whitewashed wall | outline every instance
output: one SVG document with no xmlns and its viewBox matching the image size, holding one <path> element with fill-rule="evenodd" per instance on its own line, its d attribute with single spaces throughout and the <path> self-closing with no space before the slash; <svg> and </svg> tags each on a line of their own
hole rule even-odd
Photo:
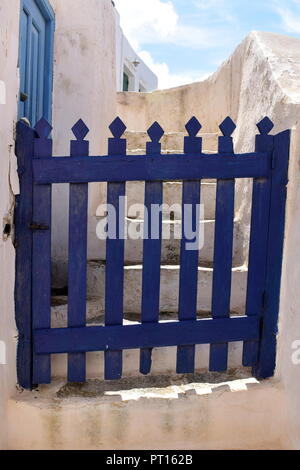
<svg viewBox="0 0 300 470">
<path fill-rule="evenodd" d="M 71 127 L 81 117 L 91 129 L 89 136 L 91 154 L 98 155 L 107 151 L 108 126 L 116 115 L 115 11 L 111 0 L 51 0 L 56 16 L 54 63 L 53 116 L 54 154 L 59 155 L 69 154 L 69 141 L 72 137 Z M 18 183 L 14 150 L 14 135 L 17 118 L 17 109 L 19 86 L 18 57 L 20 0 L 1 0 L 0 8 L 0 103 L 4 100 L 4 88 L 6 92 L 6 104 L 0 104 L 0 205 L 1 231 L 7 223 L 12 224 L 14 201 L 13 192 L 18 192 Z M 5 349 L 5 364 L 0 364 L 0 448 L 6 448 L 6 404 L 16 387 L 16 331 L 14 317 L 14 286 L 15 252 L 11 236 L 6 239 L 1 232 L 0 241 L 0 353 Z M 67 221 L 68 195 L 68 187 L 54 190 L 54 221 L 56 229 L 53 234 L 54 257 L 58 258 L 66 255 L 68 225 Z M 90 209 L 93 213 L 93 205 L 97 205 L 99 185 L 95 185 L 90 192 Z"/>
<path fill-rule="evenodd" d="M 18 59 L 19 15 L 19 0 L 2 0 L 0 6 L 0 77 L 2 93 L 0 100 L 0 224 L 1 231 L 0 236 L 0 352 L 0 389 L 0 449 L 6 447 L 7 430 L 6 425 L 6 406 L 8 398 L 15 390 L 16 382 L 16 331 L 14 317 L 14 283 L 15 253 L 12 241 L 12 236 L 6 237 L 2 235 L 5 224 L 12 224 L 14 198 L 13 193 L 18 191 L 14 150 L 14 130 L 17 117 L 17 98 L 19 83 L 17 65 Z"/>
<path fill-rule="evenodd" d="M 116 56 L 115 43 L 116 29 L 115 10 L 110 0 L 51 0 L 56 14 L 55 50 L 54 55 L 53 126 L 54 155 L 69 155 L 69 140 L 74 137 L 70 129 L 79 118 L 83 119 L 91 130 L 86 139 L 90 140 L 90 155 L 99 155 L 107 153 L 107 139 L 110 134 L 108 126 L 116 116 Z M 59 287 L 66 285 L 66 267 L 68 236 L 68 185 L 56 185 L 53 190 L 53 244 L 54 276 Z M 100 184 L 90 185 L 90 215 L 95 214 L 99 200 Z M 90 245 L 94 245 L 96 234 L 93 218 L 90 218 Z"/>
</svg>

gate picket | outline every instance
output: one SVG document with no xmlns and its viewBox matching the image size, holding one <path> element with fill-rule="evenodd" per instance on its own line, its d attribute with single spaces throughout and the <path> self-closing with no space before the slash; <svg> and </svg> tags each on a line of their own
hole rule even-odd
<svg viewBox="0 0 300 470">
<path fill-rule="evenodd" d="M 86 322 L 87 278 L 87 242 L 88 184 L 70 184 L 69 213 L 69 253 L 68 276 L 68 327 L 71 328 L 85 326 Z M 86 379 L 86 357 L 85 353 L 79 353 L 77 354 L 69 354 L 68 359 L 68 382 L 84 382 Z M 89 131 L 83 121 L 79 120 L 72 129 L 77 140 L 71 141 L 71 157 L 85 156 L 88 157 L 89 151 L 89 142 L 83 140 Z"/>
<path fill-rule="evenodd" d="M 184 181 L 182 193 L 182 238 L 181 243 L 180 266 L 179 301 L 179 321 L 197 320 L 197 300 L 199 249 L 189 250 L 186 245 L 196 240 L 189 240 L 186 236 L 187 221 L 186 218 L 189 210 L 192 212 L 193 230 L 199 238 L 200 234 L 200 226 L 199 222 L 200 216 L 200 204 L 201 182 L 199 181 Z M 184 154 L 201 154 L 202 150 L 202 138 L 196 137 L 202 126 L 194 116 L 186 126 L 189 136 L 185 137 L 184 146 Z M 194 373 L 195 367 L 195 345 L 191 346 L 184 346 L 177 347 L 177 373 Z"/>
<path fill-rule="evenodd" d="M 125 211 L 120 199 L 125 197 L 126 185 L 124 181 L 120 183 L 108 183 L 107 188 L 107 204 L 111 205 L 115 210 L 115 234 L 108 234 L 106 245 L 106 268 L 105 291 L 105 326 L 115 326 L 123 324 L 124 273 L 124 241 Z M 109 127 L 114 137 L 109 139 L 108 146 L 108 155 L 111 156 L 117 155 L 126 156 L 126 140 L 121 138 L 126 129 L 126 127 L 118 117 Z M 105 380 L 116 380 L 122 378 L 122 351 L 105 351 Z M 111 218 L 113 216 L 108 210 L 108 230 L 114 223 Z"/>
<path fill-rule="evenodd" d="M 142 284 L 142 302 L 141 319 L 142 323 L 157 323 L 159 319 L 160 289 L 160 271 L 162 240 L 162 212 L 160 211 L 159 215 L 158 228 L 153 225 L 157 222 L 152 220 L 152 209 L 153 205 L 161 206 L 163 203 L 163 182 L 145 182 L 145 207 L 146 209 L 144 221 L 143 265 Z M 146 155 L 155 156 L 161 155 L 161 145 L 159 142 L 165 132 L 156 121 L 148 130 L 148 134 L 152 141 L 147 143 Z M 141 349 L 140 354 L 140 372 L 145 375 L 149 374 L 151 370 L 152 360 L 152 349 Z M 152 235 L 156 237 L 152 239 Z"/>
<path fill-rule="evenodd" d="M 33 190 L 33 219 L 32 223 L 33 235 L 32 276 L 32 321 L 33 329 L 44 329 L 51 328 L 51 207 L 52 189 L 51 185 L 39 185 L 35 184 Z M 50 133 L 52 128 L 46 120 L 42 119 L 37 124 L 35 128 L 37 136 L 34 142 L 34 158 L 44 159 L 52 156 L 52 140 L 48 139 Z M 33 384 L 49 384 L 51 381 L 51 355 L 37 355 L 33 354 Z"/>
<path fill-rule="evenodd" d="M 265 294 L 265 302 L 262 319 L 258 361 L 253 368 L 253 374 L 257 377 L 263 379 L 273 376 L 276 364 L 276 349 L 278 329 L 278 320 L 283 252 L 287 192 L 290 143 L 290 131 L 286 130 L 274 136 L 274 151 L 272 161 L 271 190 L 271 195 L 270 212 L 268 220 L 269 228 L 269 235 L 267 251 L 267 268 Z"/>
<path fill-rule="evenodd" d="M 215 232 L 214 263 L 212 298 L 212 317 L 215 319 L 226 318 L 230 317 L 231 284 L 232 280 L 233 233 L 234 223 L 235 179 L 231 180 L 218 180 L 217 186 L 216 209 Z M 227 370 L 228 358 L 228 343 L 212 344 L 210 348 L 210 359 L 209 370 L 219 372 Z M 234 154 L 233 143 L 231 136 L 236 126 L 230 118 L 226 118 L 223 122 L 220 127 L 224 137 L 219 137 L 219 153 L 224 155 L 225 160 L 228 154 L 230 155 Z"/>
<path fill-rule="evenodd" d="M 33 186 L 32 163 L 34 151 L 34 145 L 35 131 L 20 120 L 17 124 L 16 154 L 18 165 L 18 172 L 20 184 L 20 193 L 16 198 L 15 221 L 16 270 L 15 293 L 16 324 L 18 329 L 19 337 L 17 352 L 17 372 L 19 385 L 26 389 L 31 389 L 33 384 L 32 377 L 32 232 L 29 226 L 32 220 L 33 208 Z"/>
<path fill-rule="evenodd" d="M 264 305 L 266 272 L 267 264 L 267 253 L 269 230 L 269 225 L 265 222 L 269 219 L 270 207 L 271 185 L 271 180 L 259 178 L 253 181 L 252 209 L 249 253 L 246 310 L 246 316 L 258 316 L 262 317 Z M 258 125 L 261 135 L 256 136 L 256 151 L 261 151 L 268 152 L 272 155 L 274 144 L 274 137 L 268 135 L 274 126 L 269 119 L 265 118 Z M 243 353 L 243 366 L 250 367 L 256 364 L 258 357 L 259 341 L 255 341 L 244 342 Z"/>
</svg>

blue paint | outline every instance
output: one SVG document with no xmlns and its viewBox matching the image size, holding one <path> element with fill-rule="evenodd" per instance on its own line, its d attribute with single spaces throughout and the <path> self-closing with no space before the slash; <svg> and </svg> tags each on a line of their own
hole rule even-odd
<svg viewBox="0 0 300 470">
<path fill-rule="evenodd" d="M 116 239 L 108 237 L 106 244 L 106 260 L 105 283 L 105 326 L 123 325 L 123 307 L 124 285 L 124 259 L 125 245 L 124 238 L 120 237 L 123 232 L 120 226 L 119 214 L 122 209 L 120 206 L 120 198 L 125 196 L 125 191 L 126 187 L 125 182 L 119 183 L 111 182 L 107 185 L 107 203 L 112 205 L 115 209 L 116 215 Z M 110 159 L 115 155 L 121 155 L 124 160 L 126 155 L 126 140 L 121 138 L 126 129 L 126 127 L 118 117 L 109 127 L 114 137 L 109 139 L 108 146 L 108 153 Z M 122 350 L 107 350 L 105 353 L 105 380 L 112 380 L 120 379 L 122 376 Z"/>
<path fill-rule="evenodd" d="M 53 59 L 54 29 L 54 13 L 47 0 L 22 0 L 21 4 L 20 23 L 20 49 L 19 56 L 20 76 L 20 85 L 19 118 L 27 117 L 33 127 L 43 117 L 51 123 L 52 113 Z M 22 101 L 21 94 L 23 94 L 23 100 L 27 96 L 26 101 Z"/>
<path fill-rule="evenodd" d="M 276 349 L 278 329 L 278 321 L 281 277 L 282 267 L 286 204 L 288 177 L 289 156 L 290 142 L 290 131 L 288 130 L 274 136 L 274 151 L 272 161 L 271 190 L 270 210 L 268 222 L 269 226 L 267 254 L 267 262 L 265 286 L 264 301 L 261 326 L 262 330 L 259 347 L 258 358 L 258 362 L 254 365 L 253 372 L 258 378 L 268 378 L 274 374 L 276 363 Z"/>
<path fill-rule="evenodd" d="M 48 137 L 52 129 L 45 118 L 38 122 L 34 131 L 21 122 L 17 127 L 17 153 L 22 194 L 17 198 L 16 221 L 17 256 L 16 291 L 16 319 L 19 330 L 18 361 L 19 384 L 28 389 L 35 383 L 49 383 L 51 379 L 50 354 L 68 353 L 68 381 L 83 382 L 86 378 L 86 353 L 92 351 L 105 351 L 105 379 L 114 380 L 122 377 L 122 351 L 126 349 L 140 349 L 140 373 L 147 374 L 151 371 L 153 347 L 177 346 L 177 373 L 192 373 L 195 369 L 195 344 L 211 344 L 210 370 L 217 371 L 227 370 L 228 343 L 238 341 L 244 341 L 243 365 L 253 367 L 254 374 L 261 379 L 272 376 L 275 368 L 276 342 L 285 215 L 286 192 L 290 136 L 289 130 L 273 137 L 268 134 L 274 124 L 267 118 L 258 124 L 261 135 L 256 137 L 256 153 L 235 155 L 231 135 L 236 125 L 228 117 L 220 126 L 224 136 L 219 138 L 219 154 L 203 155 L 201 138 L 197 137 L 201 124 L 193 117 L 187 125 L 188 136 L 184 139 L 184 155 L 161 155 L 162 129 L 157 122 L 147 131 L 152 141 L 147 143 L 147 155 L 126 157 L 126 141 L 122 136 L 126 128 L 119 118 L 110 125 L 113 138 L 109 139 L 108 156 L 89 158 L 89 144 L 84 139 L 88 132 L 87 126 L 80 119 L 72 129 L 77 140 L 71 142 L 70 158 L 52 158 L 52 142 Z M 203 178 L 218 179 L 216 212 L 214 266 L 211 319 L 197 320 L 198 273 L 199 251 L 186 251 L 186 241 L 183 236 L 181 248 L 179 295 L 179 322 L 159 323 L 161 240 L 144 240 L 141 324 L 123 327 L 124 271 L 124 240 L 118 234 L 117 239 L 107 238 L 105 305 L 105 327 L 86 327 L 86 283 L 88 182 L 108 182 L 107 202 L 115 207 L 117 214 L 117 235 L 125 215 L 119 220 L 121 212 L 119 197 L 125 195 L 126 181 L 146 181 L 145 202 L 147 207 L 163 201 L 163 181 L 183 180 L 182 204 L 191 204 L 193 208 L 193 225 L 199 229 L 195 208 L 200 202 L 201 190 L 200 183 Z M 51 330 L 51 284 L 51 185 L 59 182 L 70 182 L 69 289 L 68 328 Z M 230 311 L 235 184 L 235 178 L 254 178 L 246 312 L 244 317 L 231 318 Z M 31 222 L 44 226 L 44 230 L 29 230 Z M 150 229 L 153 220 L 146 220 Z"/>
<path fill-rule="evenodd" d="M 18 172 L 20 184 L 20 194 L 16 198 L 15 221 L 16 265 L 15 298 L 15 307 L 16 323 L 19 335 L 17 354 L 17 368 L 18 382 L 20 386 L 26 389 L 31 389 L 33 384 L 32 375 L 32 310 L 31 306 L 32 302 L 32 231 L 28 228 L 33 219 L 33 188 L 32 161 L 34 149 L 34 144 L 35 132 L 22 122 L 18 122 L 16 133 L 16 152 L 18 164 Z"/>
<path fill-rule="evenodd" d="M 269 225 L 265 222 L 269 219 L 270 213 L 271 179 L 261 178 L 253 181 L 252 211 L 251 222 L 251 231 L 249 251 L 248 274 L 247 296 L 246 303 L 246 315 L 250 316 L 263 315 L 265 291 L 265 283 L 267 264 L 267 255 L 269 231 Z M 273 126 L 272 122 L 268 118 L 264 118 L 257 126 L 262 135 L 256 136 L 256 151 L 265 151 L 269 153 L 269 158 L 271 161 L 274 148 L 274 137 L 267 134 L 272 130 Z M 246 367 L 252 367 L 257 363 L 259 346 L 259 341 L 255 342 L 245 342 L 243 350 L 243 365 Z"/>
<path fill-rule="evenodd" d="M 230 317 L 230 309 L 232 274 L 233 242 L 234 218 L 235 184 L 235 179 L 223 180 L 219 179 L 217 183 L 215 232 L 213 286 L 212 291 L 212 315 L 213 319 Z M 209 367 L 210 371 L 217 372 L 227 371 L 228 362 L 228 343 L 211 344 Z M 227 154 L 234 153 L 232 134 L 236 127 L 232 120 L 228 116 L 219 127 L 224 136 L 219 138 L 219 152 L 223 155 L 223 159 L 227 159 Z"/>
<path fill-rule="evenodd" d="M 110 351 L 157 347 L 172 347 L 181 344 L 188 345 L 214 343 L 220 343 L 226 341 L 233 342 L 245 340 L 257 340 L 259 336 L 259 317 L 236 317 L 238 318 L 212 320 L 208 319 L 193 321 L 162 323 L 155 323 L 139 325 L 99 327 L 35 330 L 34 335 L 35 352 L 39 355 L 43 355 L 51 353 L 60 354 L 69 352 L 76 353 L 86 351 L 90 352 L 101 351 Z"/>
<path fill-rule="evenodd" d="M 159 238 L 154 240 L 150 239 L 145 239 L 143 245 L 143 262 L 142 285 L 142 296 L 141 317 L 142 323 L 157 323 L 159 319 L 160 291 L 160 274 L 162 241 L 162 213 L 160 213 L 159 222 Z M 145 206 L 147 209 L 147 216 L 144 221 L 144 233 L 152 234 L 152 226 L 151 209 L 152 205 L 162 206 L 163 202 L 163 184 L 161 181 L 157 182 L 146 181 L 145 186 Z M 165 132 L 156 121 L 148 130 L 148 134 L 152 142 L 147 142 L 146 149 L 146 155 L 159 157 L 161 153 L 161 145 L 159 142 Z M 152 348 L 148 349 L 142 349 L 140 355 L 140 372 L 145 375 L 150 373 L 152 362 Z"/>
<path fill-rule="evenodd" d="M 87 244 L 88 210 L 88 184 L 70 184 L 69 207 L 69 252 L 68 275 L 68 328 L 86 326 L 87 277 Z M 84 382 L 86 379 L 86 356 L 84 352 L 77 354 L 69 354 L 68 359 L 68 382 Z M 89 131 L 89 130 L 82 120 L 76 123 L 72 130 L 77 140 L 71 141 L 70 155 L 73 158 L 79 155 L 89 155 L 89 142 L 83 140 Z"/>
<path fill-rule="evenodd" d="M 191 208 L 194 225 L 193 231 L 199 233 L 199 220 L 197 220 L 197 207 L 200 203 L 201 184 L 199 179 L 198 181 L 184 181 L 182 192 L 182 235 L 180 255 L 180 272 L 179 295 L 179 321 L 197 320 L 198 271 L 199 259 L 199 250 L 187 250 L 187 244 L 196 240 L 188 240 L 185 236 L 185 223 L 186 203 Z M 201 154 L 202 150 L 202 139 L 196 136 L 202 126 L 194 116 L 185 126 L 190 136 L 184 138 L 184 153 L 188 155 L 190 153 Z M 195 346 L 184 345 L 177 348 L 177 365 L 176 367 L 177 373 L 193 373 L 195 369 Z"/>
<path fill-rule="evenodd" d="M 37 184 L 58 183 L 67 183 L 108 182 L 141 181 L 155 181 L 209 179 L 256 178 L 270 176 L 271 170 L 267 153 L 255 153 L 227 156 L 220 154 L 209 155 L 192 153 L 185 155 L 167 155 L 144 158 L 144 155 L 123 157 L 118 155 L 109 158 L 105 156 L 88 159 L 80 157 L 72 159 L 64 157 L 42 161 L 37 160 L 33 162 L 34 179 Z"/>
<path fill-rule="evenodd" d="M 52 203 L 52 187 L 49 183 L 48 185 L 33 185 L 33 222 L 37 224 L 41 224 L 49 228 L 46 230 L 37 230 L 33 232 L 32 243 L 32 325 L 33 329 L 51 328 L 51 225 L 52 219 L 51 215 Z M 37 158 L 44 159 L 52 156 L 52 140 L 47 138 L 52 129 L 44 118 L 35 128 L 37 136 L 34 140 L 34 151 L 33 158 Z M 33 351 L 33 384 L 47 384 L 51 382 L 51 355 L 46 355 L 38 356 Z"/>
</svg>

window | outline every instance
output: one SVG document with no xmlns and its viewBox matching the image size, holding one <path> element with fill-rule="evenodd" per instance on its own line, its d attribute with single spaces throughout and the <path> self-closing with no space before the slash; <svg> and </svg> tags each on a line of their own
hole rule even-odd
<svg viewBox="0 0 300 470">
<path fill-rule="evenodd" d="M 129 78 L 128 76 L 124 71 L 123 76 L 123 91 L 128 92 L 129 90 Z"/>
</svg>

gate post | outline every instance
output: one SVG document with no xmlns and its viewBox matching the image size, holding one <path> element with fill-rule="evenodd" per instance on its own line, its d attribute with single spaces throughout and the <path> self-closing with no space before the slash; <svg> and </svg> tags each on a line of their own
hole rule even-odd
<svg viewBox="0 0 300 470">
<path fill-rule="evenodd" d="M 33 183 L 32 164 L 34 145 L 35 131 L 23 122 L 18 121 L 16 131 L 16 153 L 18 165 L 18 172 L 20 183 L 20 194 L 16 197 L 15 220 L 16 273 L 15 286 L 15 315 L 18 332 L 17 365 L 17 372 L 18 382 L 20 386 L 26 389 L 32 389 L 32 300 L 31 296 L 32 278 L 32 232 L 29 225 L 32 223 L 33 199 Z"/>
<path fill-rule="evenodd" d="M 268 378 L 274 375 L 276 364 L 276 352 L 278 328 L 278 321 L 283 252 L 287 190 L 290 143 L 290 131 L 288 130 L 278 134 L 274 138 L 274 150 L 272 163 L 271 182 L 271 195 L 269 225 L 269 234 L 267 258 L 266 282 L 265 286 L 263 316 L 258 363 L 254 369 L 254 373 L 256 377 L 261 379 Z"/>
</svg>

